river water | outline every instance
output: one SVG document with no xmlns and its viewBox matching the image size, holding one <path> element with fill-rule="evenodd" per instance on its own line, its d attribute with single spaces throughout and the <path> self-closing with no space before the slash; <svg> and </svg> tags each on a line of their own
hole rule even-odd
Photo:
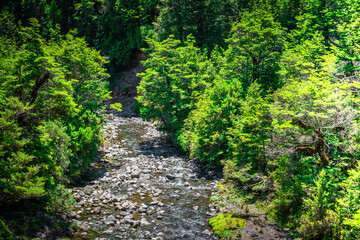
<svg viewBox="0 0 360 240">
<path fill-rule="evenodd" d="M 209 200 L 216 185 L 216 174 L 211 171 L 205 171 L 197 164 L 180 153 L 152 123 L 144 121 L 139 117 L 134 116 L 125 116 L 118 112 L 107 115 L 107 123 L 104 129 L 106 143 L 97 163 L 93 164 L 91 172 L 91 179 L 83 186 L 74 187 L 71 192 L 76 200 L 76 208 L 69 216 L 79 225 L 81 230 L 74 235 L 73 239 L 216 239 L 212 234 L 208 225 L 208 220 L 214 212 L 214 208 L 209 208 Z"/>
</svg>

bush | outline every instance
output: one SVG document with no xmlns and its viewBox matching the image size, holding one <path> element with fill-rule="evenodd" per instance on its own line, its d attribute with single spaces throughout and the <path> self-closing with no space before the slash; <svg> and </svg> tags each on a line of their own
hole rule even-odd
<svg viewBox="0 0 360 240">
<path fill-rule="evenodd" d="M 13 240 L 14 238 L 13 234 L 12 233 L 8 228 L 4 222 L 0 219 L 0 240 Z"/>
</svg>

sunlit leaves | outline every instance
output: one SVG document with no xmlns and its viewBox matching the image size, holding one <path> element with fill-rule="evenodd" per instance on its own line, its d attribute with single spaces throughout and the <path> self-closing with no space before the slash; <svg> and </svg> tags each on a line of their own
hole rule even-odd
<svg viewBox="0 0 360 240">
<path fill-rule="evenodd" d="M 143 106 L 141 109 L 142 115 L 147 118 L 155 118 L 161 120 L 165 124 L 165 128 L 173 133 L 181 129 L 183 123 L 192 108 L 193 109 L 198 98 L 204 90 L 211 77 L 207 72 L 210 63 L 206 59 L 204 55 L 200 53 L 200 49 L 194 46 L 194 40 L 191 36 L 182 46 L 180 41 L 171 37 L 161 42 L 149 41 L 152 46 L 152 51 L 149 58 L 144 63 L 147 68 L 146 72 L 139 75 L 142 77 L 138 91 L 139 95 L 137 99 Z"/>
<path fill-rule="evenodd" d="M 1 37 L 0 70 L 1 80 L 0 87 L 0 190 L 1 194 L 0 203 L 35 197 L 40 197 L 46 194 L 48 198 L 59 185 L 68 182 L 68 175 L 80 171 L 89 163 L 96 152 L 100 141 L 100 130 L 104 116 L 102 102 L 109 98 L 109 92 L 106 88 L 107 84 L 105 80 L 109 76 L 103 66 L 107 61 L 99 52 L 89 47 L 84 39 L 78 38 L 71 33 L 64 37 L 58 34 L 56 38 L 49 40 L 42 38 L 40 31 L 40 26 L 35 19 L 31 19 L 29 27 L 20 27 L 14 32 L 9 32 L 7 37 Z"/>
</svg>

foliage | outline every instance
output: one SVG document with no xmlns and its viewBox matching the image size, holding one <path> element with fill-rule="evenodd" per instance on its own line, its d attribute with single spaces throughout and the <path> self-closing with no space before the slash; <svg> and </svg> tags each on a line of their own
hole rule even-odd
<svg viewBox="0 0 360 240">
<path fill-rule="evenodd" d="M 357 84 L 332 83 L 329 79 L 323 79 L 317 76 L 310 76 L 309 80 L 291 83 L 279 90 L 274 97 L 274 103 L 270 106 L 274 130 L 272 140 L 269 146 L 272 156 L 277 156 L 287 154 L 293 154 L 301 152 L 309 155 L 317 155 L 321 158 L 319 164 L 324 165 L 328 165 L 333 158 L 338 159 L 344 154 L 356 151 L 358 147 L 352 136 L 358 132 L 358 126 L 353 121 L 358 117 L 357 106 L 357 99 L 352 96 L 351 88 L 357 87 Z M 341 152 L 336 150 L 340 148 Z"/>
<path fill-rule="evenodd" d="M 266 128 L 264 121 L 254 116 L 250 118 L 250 114 L 262 114 L 266 112 L 265 102 L 258 93 L 262 93 L 261 88 L 277 88 L 280 83 L 275 83 L 277 78 L 277 61 L 280 56 L 282 33 L 282 29 L 274 20 L 272 15 L 260 10 L 253 13 L 244 13 L 242 21 L 234 26 L 231 32 L 233 36 L 227 40 L 229 47 L 223 55 L 215 52 L 212 57 L 213 63 L 217 70 L 214 84 L 201 97 L 196 107 L 185 122 L 184 131 L 180 138 L 181 144 L 185 150 L 189 150 L 193 156 L 219 166 L 221 161 L 234 155 L 239 155 L 241 151 L 246 151 L 244 148 L 254 146 L 258 147 L 264 144 L 265 139 L 260 130 Z M 248 125 L 257 126 L 253 130 L 248 129 L 248 139 L 251 135 L 257 138 L 256 143 L 242 144 L 247 140 L 243 134 Z M 257 105 L 247 105 L 250 101 L 254 101 Z M 262 111 L 248 111 L 255 108 Z M 243 113 L 249 116 L 244 118 Z M 233 149 L 229 150 L 232 143 Z M 243 101 L 246 95 L 247 101 Z M 255 118 L 258 123 L 253 122 Z M 266 83 L 271 80 L 271 84 Z"/>
<path fill-rule="evenodd" d="M 0 3 L 0 78 L 0 204 L 31 198 L 43 198 L 49 212 L 64 211 L 70 207 L 72 199 L 63 187 L 87 167 L 96 153 L 101 140 L 100 130 L 104 120 L 103 101 L 109 98 L 105 64 L 114 72 L 121 66 L 131 66 L 133 56 L 138 55 L 141 47 L 149 47 L 147 58 L 144 62 L 146 70 L 141 76 L 136 108 L 144 118 L 161 121 L 162 127 L 190 156 L 204 162 L 207 166 L 216 165 L 224 174 L 225 179 L 239 188 L 234 194 L 242 194 L 255 200 L 266 199 L 268 213 L 281 224 L 291 228 L 306 239 L 359 239 L 360 208 L 359 167 L 356 163 L 359 158 L 359 40 L 359 14 L 360 4 L 358 0 L 329 1 L 317 0 L 203 0 L 195 2 L 172 0 L 80 0 L 76 1 L 50 0 L 18 0 Z M 229 213 L 212 219 L 211 223 L 218 236 L 236 238 L 236 231 L 232 227 L 242 225 L 243 221 Z M 120 110 L 121 104 L 112 104 L 113 108 Z M 102 54 L 109 56 L 109 61 Z"/>
<path fill-rule="evenodd" d="M 299 36 L 299 40 L 303 40 L 311 38 L 314 33 L 319 32 L 324 38 L 324 44 L 326 47 L 330 47 L 330 42 L 332 37 L 336 36 L 335 29 L 336 25 L 335 21 L 338 19 L 340 14 L 338 10 L 344 7 L 342 1 L 328 0 L 330 1 L 315 0 L 309 1 L 301 0 L 300 3 L 299 13 L 296 18 L 298 27 L 296 31 Z"/>
<path fill-rule="evenodd" d="M 214 217 L 209 220 L 209 224 L 213 229 L 215 236 L 218 236 L 222 238 L 220 239 L 237 239 L 241 238 L 241 233 L 233 230 L 238 230 L 246 227 L 246 223 L 244 219 L 238 217 L 236 213 L 221 213 Z"/>
<path fill-rule="evenodd" d="M 217 202 L 219 199 L 219 197 L 215 195 L 214 195 L 210 197 L 210 201 Z"/>
<path fill-rule="evenodd" d="M 141 80 L 138 90 L 139 95 L 137 99 L 142 106 L 140 110 L 143 117 L 157 119 L 162 121 L 165 129 L 169 131 L 176 136 L 181 128 L 191 109 L 193 109 L 198 98 L 205 90 L 207 83 L 211 81 L 212 77 L 207 71 L 210 66 L 204 55 L 200 53 L 200 49 L 194 46 L 194 39 L 189 37 L 182 46 L 180 42 L 171 37 L 161 42 L 149 41 L 152 46 L 152 50 L 150 57 L 143 63 L 147 68 L 145 72 L 140 74 Z"/>
<path fill-rule="evenodd" d="M 359 186 L 360 176 L 360 166 L 358 161 L 356 168 L 349 170 L 348 173 L 349 176 L 340 183 L 342 190 L 341 198 L 337 198 L 338 210 L 340 217 L 343 219 L 342 234 L 346 239 L 356 239 L 360 235 L 359 220 L 360 206 L 359 202 L 360 198 L 360 190 Z"/>
<path fill-rule="evenodd" d="M 14 239 L 14 237 L 12 233 L 8 228 L 4 222 L 0 219 L 0 240 L 10 240 Z"/>
<path fill-rule="evenodd" d="M 0 139 L 0 188 L 1 196 L 0 200 L 2 204 L 28 198 L 39 197 L 53 201 L 55 197 L 67 202 L 65 195 L 58 195 L 61 184 L 66 184 L 70 176 L 86 167 L 96 152 L 100 141 L 100 131 L 104 116 L 102 102 L 110 97 L 105 80 L 108 76 L 104 68 L 106 60 L 98 51 L 91 49 L 83 39 L 75 37 L 73 32 L 62 37 L 58 32 L 54 38 L 47 40 L 40 35 L 40 26 L 35 19 L 31 19 L 30 27 L 17 26 L 14 30 L 1 37 L 0 73 L 2 80 L 0 84 L 0 126 L 1 130 Z M 54 204 L 53 210 L 59 206 Z"/>
<path fill-rule="evenodd" d="M 265 9 L 260 8 L 250 12 L 245 12 L 241 14 L 240 21 L 233 24 L 230 33 L 231 37 L 227 39 L 228 49 L 225 53 L 225 62 L 223 67 L 226 72 L 224 72 L 226 79 L 240 78 L 243 84 L 244 89 L 248 88 L 252 82 L 256 81 L 265 89 L 276 89 L 281 86 L 281 82 L 277 73 L 279 69 L 278 62 L 280 58 L 282 49 L 284 42 L 284 30 L 281 26 L 275 19 L 273 15 Z"/>
<path fill-rule="evenodd" d="M 326 172 L 323 168 L 319 174 L 317 178 L 314 183 L 314 186 L 306 190 L 310 193 L 310 197 L 305 199 L 303 207 L 305 212 L 299 217 L 300 225 L 297 230 L 303 236 L 312 239 L 337 238 L 336 237 L 334 229 L 340 224 L 340 220 L 336 213 L 331 209 L 334 209 L 332 198 L 331 187 L 332 183 L 330 179 L 326 176 Z"/>
<path fill-rule="evenodd" d="M 263 97 L 263 93 L 261 86 L 258 82 L 253 82 L 247 90 L 247 93 L 240 109 L 241 114 L 232 116 L 233 125 L 229 130 L 229 148 L 232 153 L 233 159 L 239 167 L 249 164 L 253 166 L 258 170 L 264 170 L 266 165 L 266 158 L 264 150 L 269 139 L 268 131 L 271 131 L 271 127 L 269 119 L 269 97 Z"/>
<path fill-rule="evenodd" d="M 72 197 L 69 191 L 62 185 L 57 185 L 54 190 L 54 191 L 47 195 L 47 204 L 46 208 L 47 212 L 51 213 L 64 212 L 68 212 L 72 210 L 73 204 L 75 200 Z"/>
<path fill-rule="evenodd" d="M 134 53 L 138 51 L 143 45 L 142 27 L 148 28 L 158 14 L 156 8 L 158 4 L 157 0 L 150 1 L 144 0 L 119 1 L 117 0 L 81 0 L 77 1 L 73 0 L 66 1 L 60 0 L 44 0 L 40 1 L 24 0 L 18 0 L 3 4 L 14 14 L 16 19 L 25 22 L 30 18 L 36 18 L 41 24 L 41 31 L 44 36 L 49 37 L 54 33 L 52 29 L 59 28 L 62 34 L 66 34 L 72 29 L 77 28 L 80 35 L 86 38 L 87 42 L 98 49 L 100 49 L 110 58 L 111 62 L 114 66 L 124 66 L 128 65 Z"/>
<path fill-rule="evenodd" d="M 118 111 L 122 111 L 121 108 L 122 108 L 122 104 L 120 103 L 113 103 L 115 104 L 110 104 L 110 106 L 112 109 L 116 109 Z"/>
<path fill-rule="evenodd" d="M 220 165 L 221 160 L 226 159 L 226 151 L 228 148 L 228 128 L 232 126 L 231 116 L 238 114 L 242 101 L 241 83 L 236 81 L 226 81 L 222 79 L 216 79 L 213 86 L 207 89 L 197 104 L 195 110 L 191 112 L 185 123 L 183 133 L 180 137 L 180 142 L 183 147 L 191 152 L 191 156 L 197 157 L 200 161 L 207 161 L 209 164 Z"/>
<path fill-rule="evenodd" d="M 195 38 L 197 46 L 203 49 L 207 49 L 209 52 L 213 50 L 215 46 L 225 46 L 224 40 L 226 37 L 231 26 L 230 18 L 233 14 L 225 1 L 219 0 L 203 0 L 194 2 L 187 0 L 188 1 L 161 0 L 159 4 L 159 15 L 155 24 L 155 34 L 157 39 L 161 41 L 167 38 L 171 35 L 182 42 L 191 34 Z"/>
<path fill-rule="evenodd" d="M 350 202 L 356 204 L 355 198 L 356 190 L 350 187 L 350 181 L 359 150 L 358 101 L 358 26 L 358 1 L 352 1 L 270 1 L 263 0 L 250 2 L 236 1 L 231 11 L 240 13 L 238 18 L 228 18 L 234 20 L 228 38 L 211 52 L 208 67 L 203 69 L 202 75 L 208 74 L 211 78 L 206 79 L 204 87 L 195 96 L 187 88 L 185 96 L 172 101 L 170 96 L 176 96 L 172 87 L 174 82 L 172 69 L 178 69 L 178 62 L 167 60 L 179 51 L 179 47 L 167 47 L 163 59 L 152 53 L 149 57 L 157 62 L 148 66 L 146 78 L 152 74 L 152 79 L 163 79 L 162 85 L 155 81 L 148 81 L 148 86 L 141 86 L 140 109 L 145 117 L 163 118 L 164 123 L 170 122 L 177 130 L 168 130 L 172 136 L 177 138 L 183 149 L 193 157 L 210 165 L 215 165 L 222 168 L 226 180 L 236 182 L 244 194 L 268 196 L 270 215 L 280 223 L 297 230 L 303 236 L 310 239 L 329 238 L 355 238 L 359 235 L 356 227 L 359 209 L 355 207 L 345 211 Z M 192 32 L 199 47 L 205 43 L 195 32 L 201 26 L 191 20 L 199 13 L 194 10 L 203 3 L 191 6 L 179 6 L 177 2 L 162 1 L 160 17 L 155 25 L 156 31 L 155 38 L 163 39 L 174 33 L 178 46 L 188 46 L 184 36 Z M 199 82 L 197 76 L 190 76 L 185 82 Z M 243 10 L 237 10 L 237 4 L 245 6 Z M 162 61 L 168 63 L 165 70 Z M 179 113 L 185 113 L 180 119 Z M 172 10 L 178 8 L 178 13 Z"/>
</svg>

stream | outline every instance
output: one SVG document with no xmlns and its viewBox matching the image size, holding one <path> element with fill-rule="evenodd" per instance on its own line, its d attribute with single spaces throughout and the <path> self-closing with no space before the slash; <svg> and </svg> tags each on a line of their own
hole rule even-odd
<svg viewBox="0 0 360 240">
<path fill-rule="evenodd" d="M 208 225 L 208 220 L 213 214 L 215 210 L 209 200 L 219 178 L 214 171 L 206 171 L 193 161 L 182 155 L 152 123 L 145 121 L 133 114 L 128 115 L 113 111 L 107 115 L 107 123 L 104 128 L 105 146 L 99 156 L 99 161 L 92 164 L 91 179 L 83 186 L 74 187 L 71 192 L 76 201 L 75 210 L 68 215 L 80 228 L 71 239 L 203 239 L 215 239 Z"/>
</svg>

